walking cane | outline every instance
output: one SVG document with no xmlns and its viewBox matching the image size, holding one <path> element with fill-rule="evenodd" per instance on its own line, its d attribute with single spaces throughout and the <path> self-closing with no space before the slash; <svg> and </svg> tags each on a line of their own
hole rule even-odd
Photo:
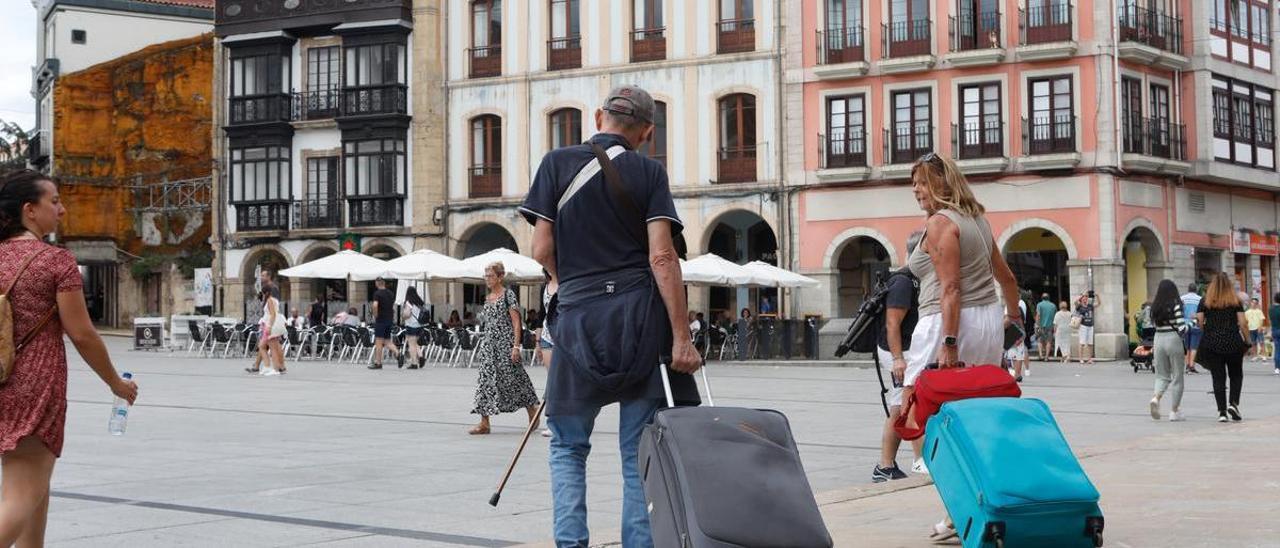
<svg viewBox="0 0 1280 548">
<path fill-rule="evenodd" d="M 538 420 L 541 416 L 546 404 L 545 397 L 538 408 L 533 420 L 531 420 L 527 429 L 502 479 L 495 492 L 488 501 L 491 506 L 496 507 L 500 498 L 500 496 L 512 474 L 525 446 L 533 431 L 540 421 Z"/>
</svg>

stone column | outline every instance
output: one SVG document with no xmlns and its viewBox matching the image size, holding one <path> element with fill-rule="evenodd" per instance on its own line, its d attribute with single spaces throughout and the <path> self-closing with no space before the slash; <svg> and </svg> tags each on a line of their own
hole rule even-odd
<svg viewBox="0 0 1280 548">
<path fill-rule="evenodd" d="M 1169 262 L 1171 271 L 1169 276 L 1178 286 L 1180 294 L 1184 293 L 1189 284 L 1195 281 L 1195 248 L 1192 246 L 1174 244 L 1170 246 L 1170 258 Z"/>
<path fill-rule="evenodd" d="M 1128 356 L 1128 339 L 1123 330 L 1125 310 L 1125 298 L 1123 281 L 1125 274 L 1125 266 L 1123 261 L 1115 260 L 1093 259 L 1095 260 L 1072 260 L 1067 263 L 1070 286 L 1075 294 L 1072 298 L 1073 308 L 1075 299 L 1090 288 L 1090 270 L 1092 270 L 1093 287 L 1100 301 L 1100 305 L 1095 312 L 1095 341 L 1094 355 L 1100 359 L 1119 359 Z"/>
<path fill-rule="evenodd" d="M 827 318 L 835 318 L 838 314 L 838 301 L 836 294 L 839 282 L 839 270 L 815 270 L 802 272 L 804 275 L 819 281 L 821 285 L 815 288 L 802 288 L 792 291 L 794 311 L 797 318 L 817 314 Z"/>
</svg>

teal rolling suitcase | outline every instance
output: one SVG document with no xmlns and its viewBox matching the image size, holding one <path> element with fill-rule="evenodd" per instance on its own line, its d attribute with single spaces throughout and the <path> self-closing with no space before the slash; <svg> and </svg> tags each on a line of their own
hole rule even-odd
<svg viewBox="0 0 1280 548">
<path fill-rule="evenodd" d="M 946 403 L 928 422 L 923 450 L 927 466 L 965 548 L 1020 547 L 1102 547 L 1103 516 L 1098 503 L 1099 495 L 1068 445 L 1045 402 L 1035 399 L 1007 398 L 977 398 Z"/>
</svg>

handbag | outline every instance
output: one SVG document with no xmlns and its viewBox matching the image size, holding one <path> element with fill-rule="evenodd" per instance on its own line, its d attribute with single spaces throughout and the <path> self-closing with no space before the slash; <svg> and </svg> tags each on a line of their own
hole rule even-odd
<svg viewBox="0 0 1280 548">
<path fill-rule="evenodd" d="M 929 418 L 936 413 L 945 402 L 984 397 L 1021 397 L 1021 389 L 1015 380 L 1002 367 L 995 365 L 980 365 L 980 366 L 945 369 L 927 369 L 919 375 L 911 395 L 894 425 L 895 430 L 903 440 L 914 440 L 922 436 Z"/>
<path fill-rule="evenodd" d="M 1070 322 L 1070 326 L 1073 330 L 1081 328 L 1082 322 L 1082 316 L 1076 315 L 1072 315 Z"/>
<path fill-rule="evenodd" d="M 269 337 L 274 338 L 284 336 L 287 332 L 285 319 L 282 314 L 277 313 L 275 317 L 275 322 L 270 326 L 269 333 Z"/>
</svg>

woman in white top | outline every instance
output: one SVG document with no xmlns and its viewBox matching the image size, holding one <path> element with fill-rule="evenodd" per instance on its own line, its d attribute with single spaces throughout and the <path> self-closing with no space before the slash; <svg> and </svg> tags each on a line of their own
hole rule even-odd
<svg viewBox="0 0 1280 548">
<path fill-rule="evenodd" d="M 283 352 L 282 341 L 286 333 L 284 316 L 279 312 L 279 300 L 274 296 L 274 286 L 263 286 L 264 300 L 263 321 L 264 329 L 261 337 L 266 341 L 268 368 L 260 374 L 267 376 L 279 375 L 286 373 Z M 276 364 L 274 368 L 270 367 L 272 363 Z"/>
<path fill-rule="evenodd" d="M 1055 331 L 1054 336 L 1055 353 L 1061 355 L 1061 363 L 1066 363 L 1070 360 L 1072 331 L 1071 324 L 1072 315 L 1068 302 L 1064 301 L 1059 303 L 1059 309 L 1056 313 L 1053 319 L 1053 323 Z"/>
<path fill-rule="evenodd" d="M 414 286 L 407 287 L 405 305 L 402 309 L 402 318 L 406 331 L 406 339 L 409 351 L 408 355 L 417 358 L 409 364 L 409 369 L 417 369 L 424 366 L 424 358 L 418 341 L 423 331 L 423 327 L 420 321 L 422 311 L 425 307 L 425 303 Z"/>
</svg>

